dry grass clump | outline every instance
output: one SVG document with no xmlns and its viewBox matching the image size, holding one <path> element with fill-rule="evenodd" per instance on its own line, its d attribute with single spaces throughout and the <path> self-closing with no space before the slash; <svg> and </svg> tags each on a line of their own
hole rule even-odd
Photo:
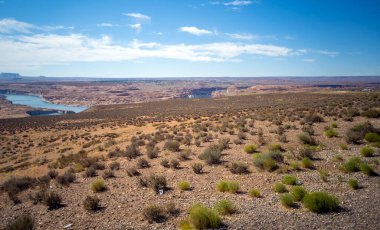
<svg viewBox="0 0 380 230">
<path fill-rule="evenodd" d="M 87 196 L 83 202 L 83 205 L 84 209 L 90 212 L 97 212 L 95 211 L 99 210 L 99 203 L 100 201 L 98 197 L 96 196 Z"/>
<path fill-rule="evenodd" d="M 235 213 L 236 211 L 237 213 L 237 208 L 235 204 L 229 200 L 225 199 L 223 199 L 214 204 L 214 207 L 217 212 L 221 215 L 230 215 Z"/>
<path fill-rule="evenodd" d="M 218 191 L 223 192 L 237 193 L 238 192 L 240 187 L 238 182 L 234 181 L 222 181 L 218 183 L 217 188 Z"/>
<path fill-rule="evenodd" d="M 216 229 L 220 227 L 222 223 L 222 221 L 216 210 L 208 208 L 202 204 L 194 204 L 190 209 L 188 218 L 182 222 L 181 221 L 180 228 L 184 230 L 187 229 Z"/>
<path fill-rule="evenodd" d="M 337 210 L 339 206 L 339 201 L 336 197 L 329 194 L 325 192 L 313 192 L 305 195 L 303 199 L 303 203 L 306 208 L 313 212 L 320 213 L 332 212 Z"/>
<path fill-rule="evenodd" d="M 98 180 L 93 181 L 91 185 L 91 189 L 95 192 L 102 192 L 106 190 L 106 188 L 105 181 L 101 179 L 96 179 Z"/>
<path fill-rule="evenodd" d="M 29 214 L 24 214 L 20 216 L 19 216 L 15 219 L 9 223 L 4 227 L 4 230 L 31 230 L 35 229 L 35 219 Z"/>
<path fill-rule="evenodd" d="M 205 161 L 206 163 L 210 165 L 214 164 L 218 164 L 220 163 L 220 159 L 221 157 L 222 151 L 218 145 L 212 145 L 210 146 L 204 150 L 204 151 L 199 157 L 200 159 Z"/>
<path fill-rule="evenodd" d="M 231 163 L 228 167 L 231 173 L 236 174 L 245 174 L 249 173 L 248 167 L 249 166 L 243 163 L 238 163 L 232 162 L 234 163 Z"/>
<path fill-rule="evenodd" d="M 192 165 L 192 169 L 195 174 L 201 174 L 203 171 L 203 165 L 200 163 L 195 163 Z"/>
</svg>

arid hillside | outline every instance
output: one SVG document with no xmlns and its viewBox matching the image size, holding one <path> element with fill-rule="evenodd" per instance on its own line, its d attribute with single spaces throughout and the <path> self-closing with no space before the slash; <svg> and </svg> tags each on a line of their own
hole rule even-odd
<svg viewBox="0 0 380 230">
<path fill-rule="evenodd" d="M 1 228 L 15 226 L 33 226 L 37 229 L 203 229 L 211 228 L 242 229 L 380 229 L 380 180 L 378 174 L 380 170 L 380 94 L 359 92 L 344 93 L 330 92 L 326 93 L 282 93 L 223 97 L 212 99 L 178 99 L 155 102 L 97 106 L 78 114 L 55 116 L 6 119 L 0 120 L 0 179 L 1 183 L 0 208 Z"/>
</svg>

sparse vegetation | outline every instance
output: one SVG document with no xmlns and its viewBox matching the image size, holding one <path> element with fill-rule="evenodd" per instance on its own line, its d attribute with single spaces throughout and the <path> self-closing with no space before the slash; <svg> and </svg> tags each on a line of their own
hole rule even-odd
<svg viewBox="0 0 380 230">
<path fill-rule="evenodd" d="M 355 190 L 358 189 L 359 189 L 359 185 L 357 180 L 355 179 L 349 179 L 348 184 L 351 188 Z"/>
<path fill-rule="evenodd" d="M 96 196 L 87 196 L 83 202 L 83 206 L 85 210 L 92 212 L 96 212 L 99 208 L 99 203 L 100 201 L 98 197 Z"/>
<path fill-rule="evenodd" d="M 201 174 L 203 171 L 203 165 L 200 163 L 195 163 L 192 165 L 192 169 L 195 174 Z"/>
<path fill-rule="evenodd" d="M 300 186 L 293 186 L 290 191 L 290 193 L 296 202 L 297 201 L 302 201 L 302 200 L 307 193 L 307 191 L 304 187 Z"/>
<path fill-rule="evenodd" d="M 290 208 L 294 206 L 295 205 L 293 196 L 291 194 L 287 193 L 283 194 L 281 194 L 280 197 L 280 201 L 283 206 L 287 208 Z"/>
<path fill-rule="evenodd" d="M 238 192 L 240 187 L 238 183 L 235 181 L 222 181 L 218 183 L 217 188 L 218 191 L 223 192 L 237 193 Z"/>
<path fill-rule="evenodd" d="M 180 190 L 185 191 L 186 191 L 191 189 L 190 183 L 186 181 L 182 181 L 178 183 L 178 186 Z"/>
<path fill-rule="evenodd" d="M 373 157 L 374 153 L 374 149 L 370 147 L 367 146 L 360 149 L 360 151 L 361 155 L 365 157 Z"/>
<path fill-rule="evenodd" d="M 199 157 L 200 159 L 205 161 L 208 165 L 216 164 L 220 163 L 221 154 L 221 150 L 220 150 L 219 146 L 215 145 L 212 145 L 207 148 L 206 149 Z"/>
<path fill-rule="evenodd" d="M 191 207 L 189 211 L 189 215 L 188 219 L 181 224 L 181 226 L 182 230 L 185 226 L 195 229 L 215 229 L 220 227 L 222 223 L 222 221 L 220 217 L 216 211 L 205 206 L 201 204 L 196 204 Z"/>
<path fill-rule="evenodd" d="M 274 183 L 273 190 L 277 193 L 283 193 L 288 192 L 288 191 L 285 185 L 281 183 L 276 183 L 275 185 Z"/>
<path fill-rule="evenodd" d="M 313 192 L 305 195 L 303 199 L 303 203 L 305 207 L 309 209 L 310 211 L 318 213 L 323 213 L 335 211 L 338 209 L 339 205 L 339 200 L 335 197 L 325 192 Z"/>
<path fill-rule="evenodd" d="M 249 153 L 254 153 L 256 151 L 257 147 L 255 145 L 251 144 L 247 145 L 244 147 L 244 152 Z"/>
<path fill-rule="evenodd" d="M 260 190 L 255 189 L 250 189 L 252 190 L 249 190 L 248 194 L 250 195 L 248 196 L 259 198 L 261 195 L 259 191 Z"/>
<path fill-rule="evenodd" d="M 236 206 L 229 200 L 224 199 L 219 201 L 214 205 L 215 210 L 221 215 L 229 215 L 234 214 L 237 210 Z"/>
<path fill-rule="evenodd" d="M 105 181 L 101 179 L 98 179 L 94 181 L 91 184 L 91 189 L 95 192 L 101 192 L 106 190 L 106 188 Z"/>
<path fill-rule="evenodd" d="M 297 180 L 295 176 L 291 175 L 285 175 L 284 177 L 283 175 L 282 182 L 283 183 L 289 185 L 295 185 L 297 184 Z"/>
</svg>

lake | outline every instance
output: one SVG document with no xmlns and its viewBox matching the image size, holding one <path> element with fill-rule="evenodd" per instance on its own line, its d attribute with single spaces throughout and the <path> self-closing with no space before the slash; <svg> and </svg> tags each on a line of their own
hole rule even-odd
<svg viewBox="0 0 380 230">
<path fill-rule="evenodd" d="M 57 110 L 70 111 L 77 113 L 84 111 L 88 107 L 80 106 L 73 106 L 56 104 L 46 101 L 41 97 L 32 95 L 20 94 L 1 94 L 4 95 L 6 99 L 14 104 L 21 105 L 23 105 L 35 108 L 40 108 Z"/>
</svg>

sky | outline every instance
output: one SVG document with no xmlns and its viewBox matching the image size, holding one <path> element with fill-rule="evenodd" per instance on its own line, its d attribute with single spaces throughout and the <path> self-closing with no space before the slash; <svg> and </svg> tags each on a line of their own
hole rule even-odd
<svg viewBox="0 0 380 230">
<path fill-rule="evenodd" d="M 228 77 L 285 76 L 337 76 L 380 75 L 380 1 L 374 0 L 178 0 L 0 0 L 0 72 L 16 72 L 26 76 L 89 77 Z"/>
</svg>

